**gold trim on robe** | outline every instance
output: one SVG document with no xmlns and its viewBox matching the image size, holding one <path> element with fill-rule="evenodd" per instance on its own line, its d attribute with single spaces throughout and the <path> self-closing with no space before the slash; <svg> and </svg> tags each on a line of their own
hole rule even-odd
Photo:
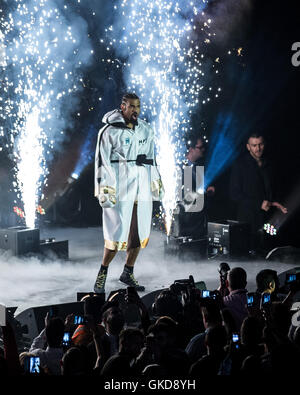
<svg viewBox="0 0 300 395">
<path fill-rule="evenodd" d="M 108 249 L 114 251 L 126 251 L 127 249 L 127 242 L 120 242 L 116 241 L 104 240 L 104 246 Z M 149 238 L 143 239 L 145 240 L 140 241 L 140 244 L 141 248 L 145 248 L 147 245 L 149 241 Z"/>
</svg>

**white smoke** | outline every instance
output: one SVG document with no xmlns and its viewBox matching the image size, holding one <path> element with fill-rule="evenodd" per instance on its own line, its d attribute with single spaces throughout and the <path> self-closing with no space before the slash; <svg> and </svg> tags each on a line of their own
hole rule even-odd
<svg viewBox="0 0 300 395">
<path fill-rule="evenodd" d="M 36 256 L 26 258 L 13 256 L 8 251 L 0 250 L 0 264 L 1 268 L 0 285 L 0 303 L 10 307 L 18 307 L 16 314 L 31 307 L 73 302 L 77 301 L 77 292 L 92 292 L 95 280 L 102 260 L 103 244 L 102 228 L 73 228 L 51 229 L 42 231 L 41 237 L 54 237 L 58 240 L 69 240 L 69 260 L 49 259 L 42 259 Z M 174 280 L 187 279 L 189 275 L 193 275 L 195 282 L 205 281 L 207 289 L 213 290 L 217 288 L 219 284 L 218 268 L 221 260 L 198 260 L 192 259 L 187 255 L 180 259 L 176 256 L 166 255 L 164 249 L 165 235 L 157 231 L 152 231 L 149 244 L 140 254 L 137 260 L 135 268 L 135 275 L 139 282 L 146 287 L 146 292 L 140 292 L 140 297 L 153 291 L 169 287 Z M 236 262 L 228 262 L 230 267 L 242 266 L 246 271 L 248 276 L 248 283 L 247 287 L 249 291 L 255 291 L 255 275 L 264 268 L 272 268 L 279 273 L 295 266 L 291 264 L 264 261 Z M 125 262 L 125 252 L 119 252 L 109 267 L 106 289 L 106 297 L 111 291 L 126 287 L 118 281 Z"/>
</svg>

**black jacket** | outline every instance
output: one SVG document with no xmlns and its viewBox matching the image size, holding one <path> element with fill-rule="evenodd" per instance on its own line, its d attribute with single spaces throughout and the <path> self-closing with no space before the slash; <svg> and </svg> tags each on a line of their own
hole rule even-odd
<svg viewBox="0 0 300 395">
<path fill-rule="evenodd" d="M 261 208 L 262 203 L 264 200 L 273 201 L 272 182 L 272 175 L 270 163 L 264 159 L 261 168 L 257 163 L 255 159 L 248 153 L 235 162 L 232 168 L 230 183 L 230 198 L 236 203 L 237 209 L 237 220 L 251 224 L 252 231 L 255 231 L 262 226 L 265 216 L 265 212 Z"/>
</svg>

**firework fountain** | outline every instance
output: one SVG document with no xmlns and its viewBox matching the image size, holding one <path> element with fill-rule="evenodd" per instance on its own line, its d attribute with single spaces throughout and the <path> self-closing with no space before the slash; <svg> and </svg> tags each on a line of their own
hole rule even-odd
<svg viewBox="0 0 300 395">
<path fill-rule="evenodd" d="M 81 74 L 91 57 L 91 49 L 86 30 L 86 21 L 76 14 L 72 7 L 55 0 L 8 0 L 0 11 L 0 25 L 1 29 L 0 42 L 2 58 L 0 65 L 0 71 L 2 79 L 2 91 L 0 116 L 2 120 L 0 134 L 1 142 L 14 157 L 15 163 L 15 178 L 14 187 L 24 208 L 26 226 L 32 229 L 35 225 L 36 208 L 42 196 L 42 187 L 46 183 L 49 161 L 53 158 L 53 154 L 64 138 L 65 128 L 72 125 L 72 115 L 78 103 L 75 94 L 82 89 Z"/>
<path fill-rule="evenodd" d="M 169 233 L 172 221 L 172 216 L 176 205 L 181 174 L 177 167 L 182 163 L 185 153 L 184 140 L 191 127 L 190 123 L 193 110 L 210 101 L 212 97 L 219 95 L 220 87 L 214 92 L 213 88 L 206 85 L 207 79 L 204 73 L 207 67 L 214 68 L 215 64 L 205 59 L 204 49 L 213 39 L 214 34 L 209 31 L 213 20 L 205 16 L 206 1 L 154 1 L 150 2 L 137 0 L 131 1 L 123 0 L 113 7 L 116 14 L 115 23 L 106 29 L 107 37 L 103 41 L 107 46 L 108 54 L 114 49 L 119 57 L 118 66 L 121 61 L 124 71 L 125 80 L 128 90 L 137 91 L 143 103 L 143 115 L 149 118 L 155 131 L 157 151 L 157 161 L 165 189 L 165 196 L 162 201 L 167 234 Z M 106 61 L 113 62 L 109 57 Z M 218 73 L 217 66 L 214 71 Z"/>
</svg>

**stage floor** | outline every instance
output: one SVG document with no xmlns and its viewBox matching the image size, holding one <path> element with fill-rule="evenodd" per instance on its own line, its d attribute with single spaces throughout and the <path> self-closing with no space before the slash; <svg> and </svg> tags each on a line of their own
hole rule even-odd
<svg viewBox="0 0 300 395">
<path fill-rule="evenodd" d="M 42 259 L 36 256 L 30 257 L 13 257 L 8 251 L 0 250 L 0 303 L 10 307 L 18 307 L 16 315 L 27 308 L 46 305 L 72 302 L 76 301 L 77 292 L 91 292 L 100 266 L 103 250 L 103 236 L 101 227 L 91 227 L 87 228 L 40 228 L 41 239 L 53 237 L 58 241 L 63 240 L 69 240 L 69 260 L 49 259 Z M 160 232 L 153 229 L 147 248 L 141 251 L 135 266 L 135 275 L 139 282 L 146 287 L 145 292 L 139 294 L 142 296 L 152 291 L 168 287 L 174 280 L 186 278 L 193 274 L 195 282 L 204 281 L 208 289 L 216 289 L 219 284 L 218 265 L 225 259 L 196 260 L 187 256 L 183 259 L 165 254 L 164 247 L 166 236 Z M 273 262 L 264 260 L 258 261 L 247 261 L 227 261 L 230 267 L 242 266 L 246 271 L 248 276 L 248 291 L 255 291 L 255 276 L 261 269 L 268 268 L 276 270 L 278 274 L 296 266 L 294 263 Z M 125 261 L 125 252 L 119 252 L 110 266 L 106 287 L 107 295 L 111 291 L 125 287 L 118 280 Z"/>
</svg>

